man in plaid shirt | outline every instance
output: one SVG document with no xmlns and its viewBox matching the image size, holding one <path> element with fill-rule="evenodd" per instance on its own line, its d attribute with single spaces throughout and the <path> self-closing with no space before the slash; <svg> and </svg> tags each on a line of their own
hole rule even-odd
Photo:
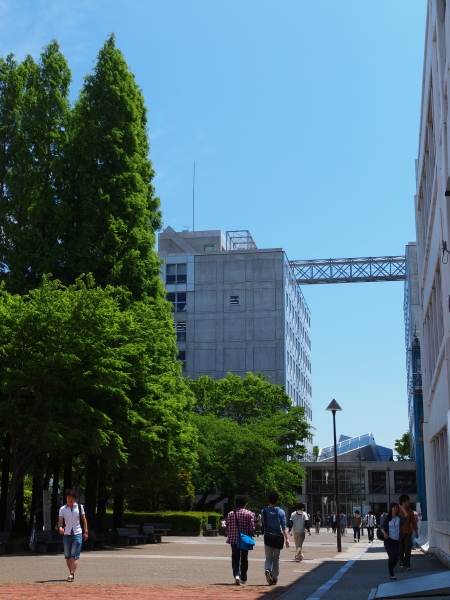
<svg viewBox="0 0 450 600">
<path fill-rule="evenodd" d="M 236 585 L 241 585 L 247 581 L 248 559 L 248 551 L 237 547 L 239 532 L 252 536 L 254 532 L 254 520 L 253 513 L 245 509 L 246 501 L 245 496 L 236 496 L 235 501 L 236 510 L 229 512 L 226 523 L 227 543 L 231 544 L 232 554 L 232 570 Z"/>
</svg>

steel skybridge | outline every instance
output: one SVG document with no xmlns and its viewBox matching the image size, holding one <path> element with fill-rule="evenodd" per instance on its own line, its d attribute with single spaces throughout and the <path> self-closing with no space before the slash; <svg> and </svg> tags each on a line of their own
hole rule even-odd
<svg viewBox="0 0 450 600">
<path fill-rule="evenodd" d="M 406 256 L 386 256 L 388 257 L 334 259 L 290 261 L 290 265 L 293 270 L 298 285 L 365 282 L 399 281 L 405 280 Z"/>
</svg>

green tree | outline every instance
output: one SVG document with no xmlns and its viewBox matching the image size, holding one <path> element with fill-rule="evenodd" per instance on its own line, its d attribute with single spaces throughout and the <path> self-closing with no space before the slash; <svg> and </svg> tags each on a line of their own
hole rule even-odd
<svg viewBox="0 0 450 600">
<path fill-rule="evenodd" d="M 61 192 L 65 185 L 63 177 L 64 154 L 67 142 L 67 131 L 70 108 L 68 97 L 71 73 L 56 41 L 52 41 L 42 52 L 38 64 L 29 55 L 19 66 L 9 57 L 1 62 L 0 69 L 3 73 L 3 84 L 0 88 L 0 140 L 6 152 L 1 167 L 0 184 L 1 194 L 0 220 L 2 227 L 1 251 L 2 255 L 2 274 L 8 289 L 14 293 L 24 293 L 38 285 L 46 273 L 54 273 L 60 261 L 60 212 Z"/>
<path fill-rule="evenodd" d="M 0 296 L 0 343 L 2 350 L 0 357 L 0 422 L 10 438 L 12 454 L 12 474 L 8 495 L 7 515 L 11 512 L 20 482 L 42 453 L 77 452 L 80 447 L 95 452 L 105 445 L 113 461 L 122 462 L 126 460 L 126 451 L 122 440 L 114 426 L 119 417 L 127 421 L 130 402 L 126 394 L 129 381 L 129 366 L 123 353 L 125 333 L 122 313 L 111 290 L 90 289 L 81 282 L 67 289 L 58 284 L 44 280 L 42 285 L 25 296 L 13 295 L 3 291 Z M 100 399 L 96 406 L 87 401 L 93 397 Z"/>
<path fill-rule="evenodd" d="M 313 459 L 316 463 L 318 461 L 319 453 L 319 446 L 313 446 Z"/>
<path fill-rule="evenodd" d="M 126 286 L 135 300 L 147 296 L 153 297 L 163 294 L 159 278 L 160 262 L 155 251 L 155 232 L 161 225 L 159 205 L 152 183 L 154 174 L 149 156 L 149 144 L 147 130 L 147 113 L 142 94 L 120 51 L 115 45 L 115 39 L 112 35 L 100 50 L 93 73 L 87 76 L 75 106 L 70 129 L 70 150 L 68 154 L 70 184 L 64 196 L 64 208 L 65 230 L 62 237 L 63 261 L 61 277 L 70 284 L 82 273 L 92 272 L 98 285 Z"/>
<path fill-rule="evenodd" d="M 308 437 L 310 428 L 304 417 L 304 408 L 294 406 L 282 387 L 267 382 L 264 377 L 250 373 L 244 378 L 229 373 L 225 379 L 215 381 L 206 376 L 188 382 L 196 398 L 195 410 L 193 418 L 199 432 L 198 466 L 194 480 L 197 493 L 203 494 L 198 507 L 204 508 L 209 493 L 216 491 L 220 493 L 215 503 L 227 497 L 231 500 L 236 492 L 247 493 L 253 503 L 257 504 L 265 501 L 269 489 L 277 489 L 283 502 L 294 503 L 297 497 L 294 486 L 299 486 L 304 474 L 300 461 L 306 451 L 303 441 Z"/>
<path fill-rule="evenodd" d="M 412 460 L 411 454 L 410 439 L 410 434 L 408 430 L 400 439 L 395 440 L 394 448 L 396 453 L 396 457 L 398 461 L 408 460 Z"/>
</svg>

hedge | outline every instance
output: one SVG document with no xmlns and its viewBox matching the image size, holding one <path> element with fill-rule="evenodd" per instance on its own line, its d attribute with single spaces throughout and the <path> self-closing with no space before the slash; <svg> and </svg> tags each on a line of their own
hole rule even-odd
<svg viewBox="0 0 450 600">
<path fill-rule="evenodd" d="M 221 515 L 217 513 L 192 511 L 188 512 L 167 511 L 163 512 L 136 512 L 126 511 L 124 514 L 124 520 L 125 524 L 137 524 L 142 525 L 145 523 L 172 523 L 172 532 L 191 532 L 197 534 L 204 531 L 204 527 L 206 523 L 210 523 L 213 529 L 219 529 Z M 106 525 L 108 529 L 112 529 L 112 511 L 107 511 L 106 518 Z"/>
</svg>

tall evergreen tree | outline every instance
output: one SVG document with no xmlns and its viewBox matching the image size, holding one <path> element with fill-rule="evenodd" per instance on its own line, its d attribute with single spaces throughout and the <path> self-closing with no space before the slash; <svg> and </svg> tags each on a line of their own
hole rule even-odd
<svg viewBox="0 0 450 600">
<path fill-rule="evenodd" d="M 125 286 L 135 299 L 163 294 L 159 279 L 160 262 L 155 251 L 155 231 L 160 225 L 159 199 L 155 195 L 152 181 L 154 174 L 148 154 L 147 116 L 143 97 L 112 34 L 100 51 L 93 73 L 87 76 L 75 107 L 71 127 L 70 179 L 71 185 L 65 197 L 66 227 L 63 237 L 64 259 L 62 276 L 72 282 L 82 273 L 92 272 L 97 283 Z"/>
<path fill-rule="evenodd" d="M 52 41 L 42 52 L 38 64 L 29 55 L 19 67 L 10 60 L 3 61 L 3 67 L 9 76 L 2 94 L 6 109 L 9 98 L 14 104 L 10 117 L 1 115 L 0 130 L 12 125 L 6 145 L 9 155 L 2 166 L 4 174 L 1 214 L 2 232 L 3 275 L 7 283 L 7 288 L 13 292 L 22 294 L 38 286 L 44 274 L 55 271 L 60 259 L 59 231 L 61 190 L 64 186 L 63 175 L 63 159 L 67 138 L 67 127 L 70 108 L 68 97 L 71 73 L 56 41 Z"/>
</svg>

